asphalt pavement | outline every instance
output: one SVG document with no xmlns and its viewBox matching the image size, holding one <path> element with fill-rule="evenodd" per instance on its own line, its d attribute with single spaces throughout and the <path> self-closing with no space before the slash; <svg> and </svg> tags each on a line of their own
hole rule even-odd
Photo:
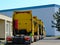
<svg viewBox="0 0 60 45">
<path fill-rule="evenodd" d="M 47 37 L 42 40 L 40 40 L 31 44 L 32 45 L 60 45 L 60 40 L 56 39 L 56 37 Z"/>
</svg>

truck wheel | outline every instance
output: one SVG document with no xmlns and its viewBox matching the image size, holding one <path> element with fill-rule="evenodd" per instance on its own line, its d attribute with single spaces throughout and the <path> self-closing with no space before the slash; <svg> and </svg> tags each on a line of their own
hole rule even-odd
<svg viewBox="0 0 60 45">
<path fill-rule="evenodd" d="M 34 42 L 36 42 L 36 39 L 34 39 Z"/>
</svg>

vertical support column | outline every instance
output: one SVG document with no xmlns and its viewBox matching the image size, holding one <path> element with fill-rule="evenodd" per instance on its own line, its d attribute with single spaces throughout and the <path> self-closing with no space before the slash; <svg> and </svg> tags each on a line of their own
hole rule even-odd
<svg viewBox="0 0 60 45">
<path fill-rule="evenodd" d="M 5 21 L 5 42 L 6 40 L 6 19 Z"/>
<path fill-rule="evenodd" d="M 5 40 L 6 42 L 6 37 L 7 35 L 6 34 L 8 33 L 6 32 L 8 27 L 7 26 L 7 20 L 5 20 Z"/>
<path fill-rule="evenodd" d="M 11 36 L 13 36 L 12 33 L 12 22 L 10 22 L 10 32 Z"/>
</svg>

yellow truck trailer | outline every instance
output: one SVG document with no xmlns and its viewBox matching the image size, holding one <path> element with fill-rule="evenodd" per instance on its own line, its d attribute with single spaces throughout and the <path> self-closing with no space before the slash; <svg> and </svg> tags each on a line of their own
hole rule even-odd
<svg viewBox="0 0 60 45">
<path fill-rule="evenodd" d="M 33 29 L 33 24 L 32 23 L 33 20 L 32 20 L 32 12 L 31 11 L 22 11 L 21 13 L 20 11 L 17 11 L 14 13 L 14 15 L 13 15 L 13 29 L 15 31 L 14 33 L 14 36 L 15 34 L 19 34 L 20 33 L 30 34 Z M 18 30 L 18 32 L 16 31 L 15 30 Z M 23 32 L 20 32 L 23 31 Z M 25 32 L 25 31 L 27 31 Z M 14 29 L 15 29 L 15 30 Z"/>
</svg>

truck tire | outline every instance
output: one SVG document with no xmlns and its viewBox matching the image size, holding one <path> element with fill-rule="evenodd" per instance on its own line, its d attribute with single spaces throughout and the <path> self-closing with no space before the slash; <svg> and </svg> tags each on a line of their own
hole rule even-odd
<svg viewBox="0 0 60 45">
<path fill-rule="evenodd" d="M 35 42 L 38 40 L 34 39 L 34 43 Z"/>
</svg>

